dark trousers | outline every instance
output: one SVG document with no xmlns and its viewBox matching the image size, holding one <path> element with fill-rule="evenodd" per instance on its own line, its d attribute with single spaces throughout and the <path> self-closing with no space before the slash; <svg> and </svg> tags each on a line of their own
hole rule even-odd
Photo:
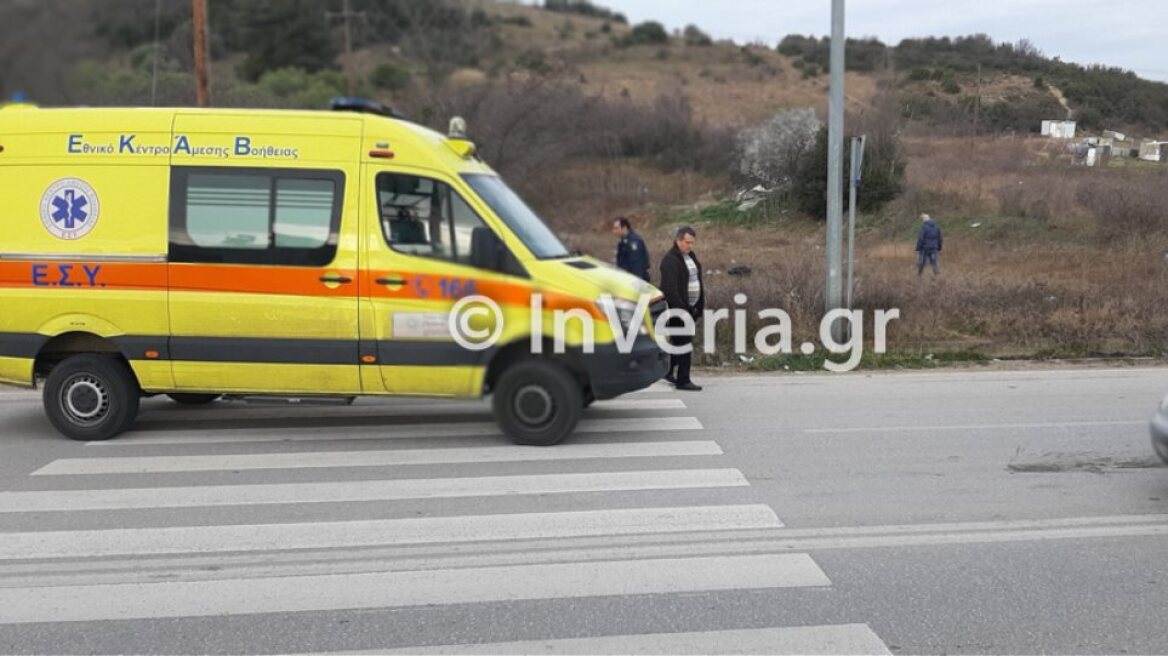
<svg viewBox="0 0 1168 656">
<path fill-rule="evenodd" d="M 938 258 L 938 251 L 934 249 L 925 249 L 918 252 L 918 276 L 922 275 L 926 263 L 930 263 L 934 275 L 939 275 Z"/>
<path fill-rule="evenodd" d="M 684 354 L 671 354 L 670 369 L 670 373 L 674 375 L 678 385 L 691 382 L 691 376 L 692 350 Z M 676 347 L 692 344 L 693 340 L 693 336 L 670 336 L 670 343 Z"/>
</svg>

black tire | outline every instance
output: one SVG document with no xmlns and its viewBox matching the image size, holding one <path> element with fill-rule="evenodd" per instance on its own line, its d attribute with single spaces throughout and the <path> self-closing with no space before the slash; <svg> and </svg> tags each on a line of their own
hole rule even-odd
<svg viewBox="0 0 1168 656">
<path fill-rule="evenodd" d="M 216 401 L 222 396 L 215 394 L 199 394 L 177 393 L 167 394 L 169 398 L 177 403 L 184 405 L 206 405 Z"/>
<path fill-rule="evenodd" d="M 502 373 L 496 386 L 492 402 L 496 421 L 516 445 L 549 446 L 557 444 L 571 434 L 580 419 L 584 403 L 582 390 L 575 377 L 561 365 L 549 360 L 527 360 L 516 364 Z"/>
<path fill-rule="evenodd" d="M 43 399 L 46 413 L 50 421 L 57 430 L 70 439 L 85 441 L 107 440 L 120 434 L 130 427 L 138 414 L 141 391 L 132 370 L 122 361 L 108 356 L 89 354 L 70 356 L 53 368 L 45 383 Z"/>
</svg>

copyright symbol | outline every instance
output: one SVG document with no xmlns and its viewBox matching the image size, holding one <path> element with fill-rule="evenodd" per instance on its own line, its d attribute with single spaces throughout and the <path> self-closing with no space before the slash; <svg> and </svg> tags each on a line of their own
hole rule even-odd
<svg viewBox="0 0 1168 656">
<path fill-rule="evenodd" d="M 478 351 L 487 349 L 495 345 L 502 335 L 504 321 L 502 311 L 498 304 L 491 299 L 480 295 L 471 295 L 458 300 L 452 308 L 448 318 L 448 329 L 455 342 L 467 350 Z M 475 318 L 480 327 L 476 328 L 470 324 Z"/>
</svg>

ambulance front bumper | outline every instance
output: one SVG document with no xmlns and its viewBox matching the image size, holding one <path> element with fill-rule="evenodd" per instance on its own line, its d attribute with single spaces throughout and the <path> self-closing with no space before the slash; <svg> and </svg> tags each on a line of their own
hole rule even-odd
<svg viewBox="0 0 1168 656">
<path fill-rule="evenodd" d="M 593 354 L 586 356 L 585 363 L 594 397 L 601 400 L 611 398 L 647 387 L 663 377 L 669 370 L 669 355 L 659 347 L 653 339 L 647 336 L 638 336 L 630 353 L 621 353 L 616 344 L 597 345 Z"/>
</svg>

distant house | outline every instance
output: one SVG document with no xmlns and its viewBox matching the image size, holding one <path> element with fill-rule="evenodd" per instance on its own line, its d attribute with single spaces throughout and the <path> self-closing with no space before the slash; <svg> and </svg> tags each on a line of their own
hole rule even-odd
<svg viewBox="0 0 1168 656">
<path fill-rule="evenodd" d="M 1168 142 L 1160 142 L 1148 140 L 1141 143 L 1139 150 L 1139 158 L 1146 161 L 1159 162 L 1165 161 L 1164 157 L 1168 152 Z"/>
<path fill-rule="evenodd" d="M 1076 166 L 1097 167 L 1107 167 L 1113 154 L 1113 148 L 1109 145 L 1095 145 L 1085 142 L 1081 142 L 1068 146 L 1068 150 L 1072 156 L 1072 164 Z"/>
<path fill-rule="evenodd" d="M 1074 139 L 1076 130 L 1076 121 L 1043 120 L 1041 124 L 1041 135 L 1056 139 Z"/>
<path fill-rule="evenodd" d="M 1095 166 L 1102 168 L 1106 168 L 1109 164 L 1113 153 L 1112 145 L 1108 144 L 1106 145 L 1102 145 L 1096 148 Z"/>
<path fill-rule="evenodd" d="M 1067 146 L 1072 156 L 1072 164 L 1078 166 L 1094 166 L 1096 158 L 1096 151 L 1095 147 L 1087 143 L 1083 142 Z"/>
<path fill-rule="evenodd" d="M 1126 141 L 1126 134 L 1111 130 L 1104 130 L 1102 134 L 1103 138 L 1112 140 L 1117 142 L 1121 142 Z"/>
</svg>

